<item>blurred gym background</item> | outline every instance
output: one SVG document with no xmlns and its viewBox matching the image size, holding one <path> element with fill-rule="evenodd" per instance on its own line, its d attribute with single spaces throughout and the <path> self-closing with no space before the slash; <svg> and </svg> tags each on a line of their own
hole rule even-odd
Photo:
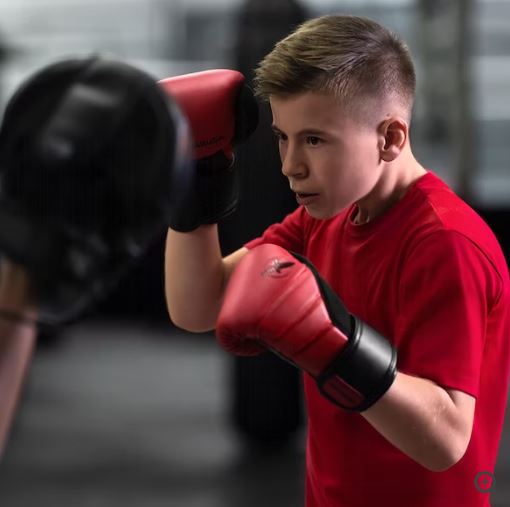
<svg viewBox="0 0 510 507">
<path fill-rule="evenodd" d="M 0 507 L 64 506 L 85 507 L 182 507 L 300 506 L 303 500 L 305 423 L 299 375 L 293 368 L 270 355 L 248 360 L 234 359 L 219 350 L 211 333 L 192 335 L 175 328 L 166 315 L 163 291 L 163 258 L 164 236 L 156 240 L 141 263 L 104 302 L 91 310 L 82 320 L 66 328 L 42 332 L 6 453 L 0 465 Z M 510 142 L 510 0 L 158 0 L 0 0 L 0 110 L 15 88 L 34 70 L 60 58 L 93 53 L 112 54 L 150 72 L 157 78 L 220 67 L 238 68 L 251 80 L 253 67 L 276 41 L 305 18 L 330 13 L 366 15 L 399 32 L 410 45 L 417 68 L 419 88 L 412 134 L 416 153 L 423 164 L 440 175 L 480 213 L 494 229 L 510 261 Z M 239 211 L 221 225 L 221 242 L 225 254 L 235 249 L 296 207 L 280 172 L 276 147 L 269 129 L 270 114 L 266 106 L 261 106 L 261 124 L 250 142 L 237 151 L 243 184 Z M 510 416 L 507 416 L 491 497 L 493 507 L 510 506 Z"/>
</svg>

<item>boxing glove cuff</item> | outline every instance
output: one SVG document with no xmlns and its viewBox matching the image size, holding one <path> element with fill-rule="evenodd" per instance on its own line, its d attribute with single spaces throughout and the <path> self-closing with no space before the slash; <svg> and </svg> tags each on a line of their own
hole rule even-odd
<svg viewBox="0 0 510 507">
<path fill-rule="evenodd" d="M 331 401 L 346 410 L 362 412 L 370 407 L 383 396 L 393 383 L 397 372 L 396 364 L 397 360 L 397 352 L 390 342 L 376 331 L 361 320 L 354 317 L 354 332 L 344 350 L 318 378 L 317 383 L 321 393 Z"/>
<path fill-rule="evenodd" d="M 216 223 L 233 212 L 237 206 L 239 191 L 239 173 L 234 167 L 234 160 L 226 156 L 222 150 L 217 153 L 207 158 L 196 161 L 197 169 L 194 175 L 193 187 L 183 200 L 177 198 L 174 211 L 169 221 L 169 226 L 174 230 L 180 232 L 189 232 L 204 224 Z"/>
</svg>

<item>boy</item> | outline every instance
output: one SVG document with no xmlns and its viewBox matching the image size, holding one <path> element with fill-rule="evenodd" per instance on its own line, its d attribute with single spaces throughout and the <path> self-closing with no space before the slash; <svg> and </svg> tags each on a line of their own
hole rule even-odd
<svg viewBox="0 0 510 507">
<path fill-rule="evenodd" d="M 182 210 L 169 230 L 166 251 L 166 292 L 170 316 L 177 325 L 192 331 L 211 330 L 221 323 L 220 342 L 236 353 L 251 353 L 278 341 L 293 340 L 280 334 L 249 343 L 228 312 L 237 302 L 224 289 L 234 282 L 239 295 L 253 280 L 235 278 L 235 269 L 263 244 L 273 244 L 306 257 L 357 321 L 369 324 L 398 356 L 391 381 L 362 411 L 346 411 L 322 394 L 313 375 L 305 373 L 304 378 L 308 415 L 306 507 L 411 506 L 434 507 L 460 505 L 474 507 L 489 505 L 488 495 L 474 485 L 478 473 L 494 469 L 506 402 L 510 361 L 509 332 L 510 285 L 505 260 L 496 239 L 483 221 L 435 175 L 421 166 L 412 154 L 409 133 L 416 77 L 408 50 L 398 38 L 372 20 L 347 16 L 325 16 L 305 23 L 277 44 L 256 71 L 257 94 L 270 101 L 283 171 L 301 207 L 226 259 L 221 257 L 214 220 L 200 220 L 190 227 L 181 227 L 179 220 L 193 209 Z M 235 309 L 258 325 L 260 307 L 239 301 Z M 286 357 L 306 371 L 306 350 L 299 359 L 291 353 Z M 308 325 L 306 314 L 302 316 L 303 327 Z"/>
</svg>

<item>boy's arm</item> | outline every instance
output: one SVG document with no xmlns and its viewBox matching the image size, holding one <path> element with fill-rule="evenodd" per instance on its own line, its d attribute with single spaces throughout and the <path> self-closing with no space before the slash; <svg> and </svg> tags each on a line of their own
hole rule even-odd
<svg viewBox="0 0 510 507">
<path fill-rule="evenodd" d="M 31 301 L 28 275 L 24 269 L 6 260 L 2 260 L 0 271 L 0 455 L 4 450 L 28 366 L 30 362 L 37 334 L 36 317 L 36 310 Z"/>
<path fill-rule="evenodd" d="M 389 441 L 403 452 L 425 467 L 433 471 L 443 471 L 457 463 L 465 453 L 471 437 L 476 400 L 472 396 L 457 390 L 443 388 L 430 380 L 412 376 L 399 372 L 390 388 L 380 400 L 362 414 L 369 423 Z"/>
<path fill-rule="evenodd" d="M 248 249 L 243 248 L 223 259 L 218 239 L 217 222 L 235 210 L 238 198 L 238 168 L 234 166 L 233 147 L 247 139 L 256 127 L 258 119 L 258 108 L 252 93 L 244 84 L 244 76 L 237 71 L 225 70 L 213 70 L 169 78 L 160 82 L 164 91 L 173 97 L 187 116 L 194 141 L 194 164 L 186 175 L 176 174 L 173 179 L 178 203 L 173 210 L 167 235 L 165 257 L 165 289 L 167 305 L 170 317 L 177 326 L 196 332 L 208 331 L 214 328 L 225 285 L 233 268 Z"/>
<path fill-rule="evenodd" d="M 348 312 L 341 301 L 308 261 L 275 245 L 265 244 L 252 249 L 244 257 L 231 277 L 218 318 L 216 330 L 219 343 L 228 351 L 240 355 L 253 355 L 265 349 L 271 350 L 309 374 L 315 381 L 322 394 L 342 409 L 359 412 L 387 439 L 410 457 L 430 470 L 442 471 L 456 463 L 464 453 L 470 438 L 473 421 L 474 398 L 458 391 L 448 391 L 428 380 L 407 375 L 397 371 L 397 351 L 390 342 L 361 320 Z"/>
<path fill-rule="evenodd" d="M 214 329 L 225 287 L 235 266 L 248 250 L 244 247 L 223 258 L 220 249 L 216 224 L 202 226 L 191 232 L 183 233 L 169 229 L 167 236 L 165 259 L 165 288 L 167 305 L 170 317 L 175 325 L 192 332 L 202 332 Z"/>
</svg>

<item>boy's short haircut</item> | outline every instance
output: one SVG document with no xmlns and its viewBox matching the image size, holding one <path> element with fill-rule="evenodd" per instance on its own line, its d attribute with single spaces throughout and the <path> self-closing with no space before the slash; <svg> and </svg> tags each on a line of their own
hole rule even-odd
<svg viewBox="0 0 510 507">
<path fill-rule="evenodd" d="M 338 15 L 327 15 L 304 22 L 292 33 L 277 43 L 273 49 L 260 63 L 255 72 L 255 93 L 266 101 L 271 96 L 283 96 L 310 91 L 332 94 L 352 113 L 363 111 L 366 99 L 380 99 L 381 105 L 384 99 L 394 99 L 410 120 L 415 95 L 416 79 L 414 67 L 408 47 L 397 35 L 374 21 L 362 17 Z"/>
</svg>

